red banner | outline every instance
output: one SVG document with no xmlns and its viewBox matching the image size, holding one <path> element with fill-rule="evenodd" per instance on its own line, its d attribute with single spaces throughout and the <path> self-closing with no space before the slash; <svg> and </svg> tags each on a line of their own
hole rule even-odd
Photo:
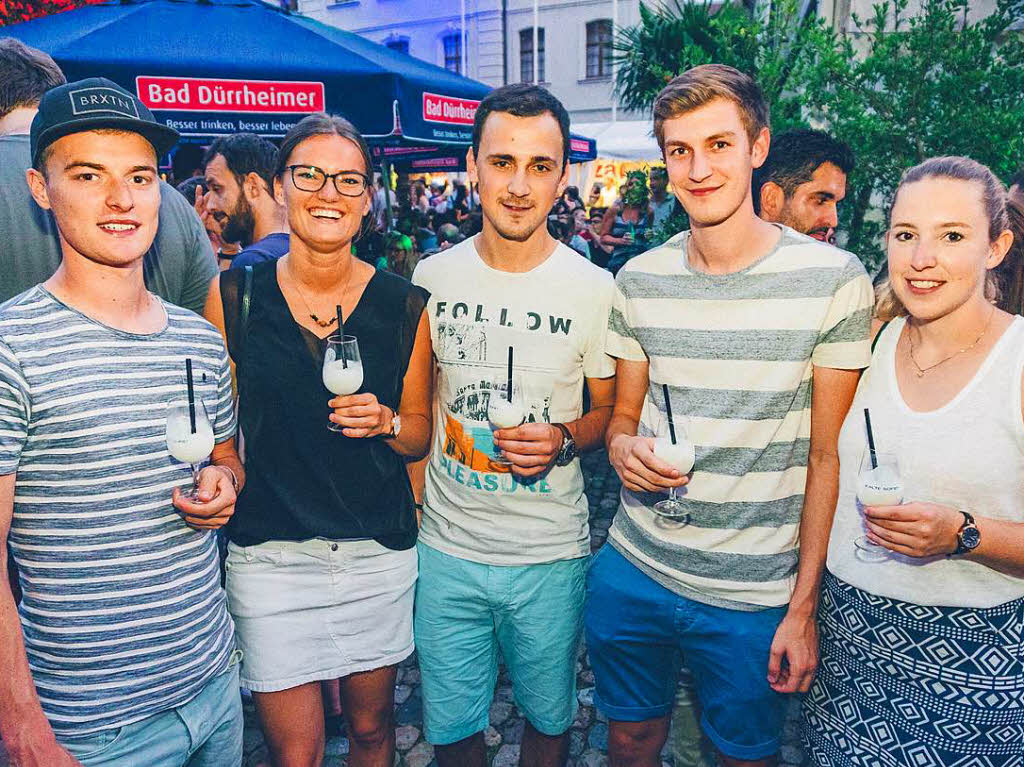
<svg viewBox="0 0 1024 767">
<path fill-rule="evenodd" d="M 319 82 L 258 81 L 150 76 L 137 76 L 136 81 L 137 95 L 151 110 L 240 112 L 251 113 L 310 113 L 325 110 L 324 84 Z"/>
<path fill-rule="evenodd" d="M 579 139 L 570 139 L 570 151 L 582 153 L 588 153 L 590 150 L 590 144 L 588 141 Z"/>
<path fill-rule="evenodd" d="M 423 92 L 423 119 L 427 121 L 463 125 L 472 125 L 480 102 L 476 100 L 455 98 L 431 93 Z"/>
</svg>

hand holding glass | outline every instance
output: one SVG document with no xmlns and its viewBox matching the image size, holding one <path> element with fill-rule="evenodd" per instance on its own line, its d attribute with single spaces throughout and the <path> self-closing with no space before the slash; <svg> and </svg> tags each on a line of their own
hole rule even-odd
<svg viewBox="0 0 1024 767">
<path fill-rule="evenodd" d="M 671 421 L 672 428 L 669 427 L 670 420 L 665 416 L 662 420 L 663 424 L 658 437 L 654 441 L 654 456 L 673 467 L 683 475 L 689 474 L 693 469 L 695 461 L 695 447 L 688 437 L 687 419 L 677 416 Z M 655 503 L 653 509 L 659 515 L 680 525 L 689 524 L 689 515 L 685 510 L 684 504 L 677 498 L 677 487 L 670 487 L 668 498 Z M 671 441 L 674 432 L 675 442 Z"/>
<path fill-rule="evenodd" d="M 863 455 L 857 480 L 857 499 L 861 507 L 900 505 L 903 500 L 904 489 L 897 458 L 894 454 L 874 451 L 867 447 Z M 866 561 L 882 561 L 888 558 L 889 552 L 886 548 L 870 541 L 866 534 L 855 539 L 855 545 L 859 550 L 859 557 Z"/>
<path fill-rule="evenodd" d="M 526 418 L 526 411 L 521 382 L 518 376 L 513 378 L 511 390 L 506 376 L 492 382 L 487 409 L 488 419 L 493 430 L 516 428 L 524 423 Z M 492 462 L 498 464 L 507 466 L 512 464 L 495 445 L 492 454 Z"/>
<path fill-rule="evenodd" d="M 192 472 L 192 488 L 181 495 L 192 503 L 201 503 L 198 494 L 198 467 L 211 454 L 214 447 L 214 434 L 203 400 L 196 397 L 194 402 L 195 430 L 192 429 L 192 419 L 188 400 L 174 400 L 167 409 L 166 438 L 169 453 L 177 460 L 190 464 Z"/>
<path fill-rule="evenodd" d="M 341 339 L 333 337 L 329 339 L 325 353 L 322 374 L 323 383 L 328 390 L 339 397 L 356 393 L 363 384 L 363 369 L 357 339 L 352 336 L 345 336 Z M 342 427 L 332 422 L 327 427 L 333 431 L 341 431 Z"/>
</svg>

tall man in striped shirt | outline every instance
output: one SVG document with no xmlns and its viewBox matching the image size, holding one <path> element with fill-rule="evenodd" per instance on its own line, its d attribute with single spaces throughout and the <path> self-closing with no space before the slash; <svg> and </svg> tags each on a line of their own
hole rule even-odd
<svg viewBox="0 0 1024 767">
<path fill-rule="evenodd" d="M 44 95 L 31 128 L 32 167 L 27 177 L 35 201 L 53 212 L 60 235 L 63 261 L 53 277 L 0 306 L 0 567 L 11 553 L 19 565 L 23 594 L 19 617 L 6 579 L 0 585 L 0 735 L 16 766 L 205 767 L 240 764 L 242 727 L 232 625 L 220 585 L 214 530 L 231 516 L 242 470 L 235 449 L 230 373 L 222 339 L 212 326 L 190 311 L 169 304 L 145 290 L 142 261 L 156 234 L 160 196 L 157 157 L 175 143 L 177 133 L 157 123 L 141 101 L 109 81 L 96 78 L 55 87 Z M 191 478 L 189 467 L 168 455 L 165 434 L 167 403 L 185 393 L 185 359 L 192 359 L 195 398 L 205 404 L 214 431 L 213 465 L 202 470 L 199 481 L 201 503 L 187 502 L 177 489 Z"/>
<path fill-rule="evenodd" d="M 586 619 L 587 643 L 597 679 L 596 702 L 610 718 L 609 752 L 612 765 L 657 765 L 667 731 L 680 655 L 693 674 L 705 730 L 726 765 L 771 765 L 779 748 L 785 694 L 808 689 L 817 662 L 816 608 L 838 482 L 837 434 L 869 356 L 868 331 L 873 292 L 857 258 L 754 215 L 750 173 L 764 161 L 770 144 L 768 108 L 754 80 L 730 67 L 706 64 L 673 79 L 656 100 L 654 125 L 676 195 L 689 214 L 692 229 L 629 262 L 619 274 L 609 330 L 609 353 L 617 359 L 617 400 L 606 438 L 611 462 L 623 481 L 621 504 L 606 545 L 590 570 Z M 693 475 L 684 476 L 653 454 L 653 438 L 667 433 L 666 386 L 672 412 L 697 447 Z M 689 524 L 657 516 L 653 504 L 677 487 Z"/>
</svg>

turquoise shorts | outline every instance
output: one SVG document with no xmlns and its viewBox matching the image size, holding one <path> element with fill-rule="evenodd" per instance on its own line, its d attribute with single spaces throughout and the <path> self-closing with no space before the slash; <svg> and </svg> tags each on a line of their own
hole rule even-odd
<svg viewBox="0 0 1024 767">
<path fill-rule="evenodd" d="M 586 573 L 589 557 L 525 566 L 490 566 L 451 556 L 419 543 L 419 577 L 416 588 L 414 634 L 421 673 L 425 736 L 430 743 L 440 745 L 452 744 L 485 729 L 498 672 L 499 650 L 510 677 L 517 706 L 533 727 L 545 735 L 560 735 L 570 727 L 576 712 L 575 666 L 581 635 Z"/>
</svg>

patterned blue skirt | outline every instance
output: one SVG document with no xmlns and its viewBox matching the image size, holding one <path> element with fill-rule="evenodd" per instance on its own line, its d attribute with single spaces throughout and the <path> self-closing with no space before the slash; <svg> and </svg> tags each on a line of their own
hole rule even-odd
<svg viewBox="0 0 1024 767">
<path fill-rule="evenodd" d="M 1024 598 L 987 609 L 928 607 L 872 595 L 825 573 L 820 614 L 821 659 L 816 680 L 804 703 L 802 734 L 811 762 L 820 767 L 1024 767 L 1024 650 L 1021 643 L 1024 626 Z"/>
</svg>

